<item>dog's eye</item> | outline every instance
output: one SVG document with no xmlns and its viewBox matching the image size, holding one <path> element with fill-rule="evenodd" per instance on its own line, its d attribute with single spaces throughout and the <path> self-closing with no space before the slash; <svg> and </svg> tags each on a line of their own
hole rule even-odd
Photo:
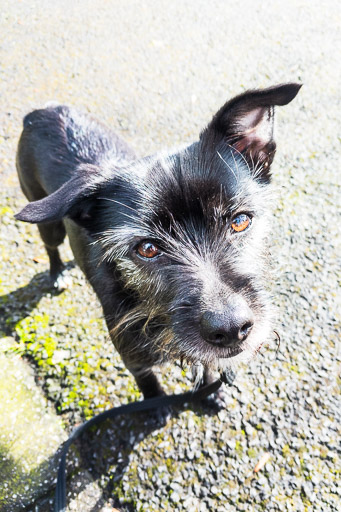
<svg viewBox="0 0 341 512">
<path fill-rule="evenodd" d="M 148 241 L 143 241 L 137 246 L 136 250 L 139 255 L 144 258 L 152 259 L 161 254 L 161 252 L 159 248 L 152 242 Z"/>
<path fill-rule="evenodd" d="M 250 226 L 252 221 L 250 217 L 248 215 L 244 214 L 239 214 L 232 220 L 231 225 L 232 229 L 236 232 L 241 232 L 245 230 Z"/>
</svg>

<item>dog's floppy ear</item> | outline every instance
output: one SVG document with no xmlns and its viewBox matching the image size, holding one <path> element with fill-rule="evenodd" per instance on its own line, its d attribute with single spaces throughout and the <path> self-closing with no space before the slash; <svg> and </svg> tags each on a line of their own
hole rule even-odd
<svg viewBox="0 0 341 512">
<path fill-rule="evenodd" d="M 256 167 L 262 166 L 266 174 L 273 159 L 276 147 L 273 137 L 274 121 L 274 105 L 286 105 L 294 99 L 301 87 L 301 84 L 291 83 L 287 83 L 261 90 L 252 90 L 238 96 L 229 101 L 216 113 L 211 122 L 203 133 L 201 137 L 203 137 L 210 132 L 223 137 L 227 144 L 232 146 L 245 157 L 249 164 Z"/>
<path fill-rule="evenodd" d="M 32 223 L 48 223 L 60 220 L 64 217 L 69 217 L 86 228 L 91 216 L 90 210 L 93 206 L 95 197 L 101 186 L 107 181 L 100 169 L 92 165 L 80 165 L 75 175 L 61 187 L 53 193 L 44 198 L 30 203 L 23 208 L 19 213 L 15 215 L 15 218 L 22 221 Z"/>
</svg>

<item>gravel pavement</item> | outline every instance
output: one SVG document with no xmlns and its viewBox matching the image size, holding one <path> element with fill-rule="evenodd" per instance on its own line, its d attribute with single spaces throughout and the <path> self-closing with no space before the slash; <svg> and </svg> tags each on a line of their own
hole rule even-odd
<svg viewBox="0 0 341 512">
<path fill-rule="evenodd" d="M 46 257 L 36 227 L 14 221 L 13 216 L 26 202 L 19 188 L 15 170 L 15 150 L 25 113 L 52 100 L 82 107 L 116 129 L 141 155 L 193 140 L 226 99 L 245 90 L 290 81 L 298 81 L 305 85 L 291 105 L 277 111 L 277 154 L 274 165 L 273 291 L 277 317 L 274 327 L 282 336 L 279 352 L 271 341 L 248 367 L 241 368 L 234 385 L 226 393 L 226 408 L 216 413 L 204 406 L 178 410 L 163 429 L 144 415 L 108 424 L 86 436 L 72 454 L 72 475 L 69 482 L 69 509 L 81 512 L 138 511 L 249 511 L 327 512 L 341 510 L 340 403 L 340 199 L 339 151 L 340 147 L 340 2 L 309 0 L 278 2 L 184 0 L 31 1 L 6 2 L 0 0 L 0 336 L 0 349 L 9 361 L 0 368 L 0 424 L 9 425 L 8 414 L 18 427 L 27 422 L 27 394 L 20 395 L 21 378 L 12 389 L 26 402 L 13 413 L 7 397 L 5 368 L 20 358 L 16 371 L 25 366 L 47 413 L 65 429 L 59 443 L 75 424 L 111 406 L 141 398 L 139 392 L 108 339 L 97 300 L 78 268 L 72 265 L 72 255 L 66 242 L 63 252 L 73 280 L 73 287 L 58 295 L 49 290 Z M 42 473 L 43 464 L 32 469 L 15 450 L 24 429 L 13 427 L 11 435 L 0 434 L 0 512 L 46 512 L 51 510 L 51 484 Z M 190 372 L 176 366 L 164 369 L 161 377 L 168 392 L 180 392 L 190 387 Z M 39 453 L 39 427 L 25 443 Z M 253 469 L 265 453 L 269 459 L 257 473 Z M 18 484 L 18 474 L 26 482 L 24 487 Z M 29 476 L 40 474 L 40 484 Z"/>
</svg>

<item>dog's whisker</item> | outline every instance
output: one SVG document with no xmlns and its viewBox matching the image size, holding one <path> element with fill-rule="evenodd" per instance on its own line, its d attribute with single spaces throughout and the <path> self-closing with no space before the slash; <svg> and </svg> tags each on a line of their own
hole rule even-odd
<svg viewBox="0 0 341 512">
<path fill-rule="evenodd" d="M 139 212 L 138 211 L 138 210 L 133 208 L 128 205 L 117 200 L 111 198 L 103 197 L 99 196 L 98 199 L 103 200 L 109 201 L 114 203 L 119 204 L 119 205 L 131 210 L 135 213 Z"/>
<path fill-rule="evenodd" d="M 227 142 L 227 146 L 232 150 L 232 155 L 234 152 L 236 153 L 243 159 L 244 163 L 246 166 L 250 174 L 251 174 L 251 171 L 250 166 L 244 154 L 238 150 L 235 146 L 228 143 Z M 252 157 L 252 152 L 251 154 L 251 159 Z"/>
<path fill-rule="evenodd" d="M 230 170 L 234 177 L 237 183 L 238 183 L 239 180 L 238 179 L 235 173 L 232 168 L 221 155 L 217 150 L 217 153 L 219 157 L 224 163 L 229 170 Z"/>
<path fill-rule="evenodd" d="M 277 354 L 278 354 L 281 342 L 281 338 L 279 334 L 276 330 L 273 330 L 274 333 L 276 337 L 277 341 L 276 355 Z"/>
</svg>

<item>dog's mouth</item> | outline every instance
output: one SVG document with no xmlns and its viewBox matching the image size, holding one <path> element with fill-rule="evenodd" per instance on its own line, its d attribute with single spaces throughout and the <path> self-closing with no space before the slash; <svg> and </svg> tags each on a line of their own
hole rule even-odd
<svg viewBox="0 0 341 512">
<path fill-rule="evenodd" d="M 224 358 L 228 359 L 236 357 L 246 351 L 250 350 L 250 345 L 245 339 L 244 341 L 232 342 L 228 345 L 207 343 L 207 341 L 203 340 L 203 343 L 205 343 L 204 351 L 206 352 L 210 351 L 214 357 L 218 357 L 219 359 Z"/>
<path fill-rule="evenodd" d="M 234 357 L 238 355 L 244 351 L 247 347 L 246 347 L 244 342 L 242 341 L 238 341 L 240 342 L 232 342 L 228 345 L 227 346 L 219 344 L 215 346 L 217 349 L 222 351 L 225 354 L 227 350 L 228 352 L 228 356 L 229 358 Z"/>
<path fill-rule="evenodd" d="M 175 336 L 176 344 L 181 353 L 180 358 L 186 360 L 191 364 L 196 364 L 200 363 L 207 367 L 215 369 L 234 366 L 240 362 L 248 362 L 255 357 L 269 336 L 270 330 L 270 322 L 264 319 L 255 322 L 249 334 L 243 339 L 227 343 L 216 339 L 213 343 L 206 340 L 196 331 L 192 330 L 192 334 L 188 333 L 185 337 L 178 332 Z"/>
</svg>

